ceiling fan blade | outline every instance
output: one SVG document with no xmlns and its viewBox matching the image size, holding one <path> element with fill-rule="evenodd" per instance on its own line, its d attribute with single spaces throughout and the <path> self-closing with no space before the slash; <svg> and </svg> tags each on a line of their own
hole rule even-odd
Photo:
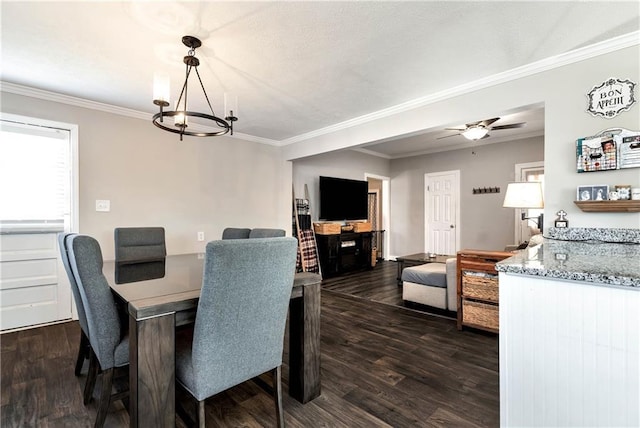
<svg viewBox="0 0 640 428">
<path fill-rule="evenodd" d="M 502 125 L 491 127 L 491 130 L 498 130 L 511 129 L 524 127 L 526 123 L 522 122 L 523 123 L 516 123 L 512 124 Z"/>
<path fill-rule="evenodd" d="M 437 140 L 447 138 L 457 136 L 462 134 L 458 133 L 456 134 L 454 134 L 441 137 L 436 138 Z"/>
<path fill-rule="evenodd" d="M 459 131 L 461 132 L 466 130 L 466 128 L 443 128 L 446 130 Z"/>
<path fill-rule="evenodd" d="M 498 117 L 494 118 L 488 119 L 478 122 L 478 124 L 482 124 L 483 126 L 488 127 L 492 124 L 500 119 L 500 117 Z"/>
</svg>

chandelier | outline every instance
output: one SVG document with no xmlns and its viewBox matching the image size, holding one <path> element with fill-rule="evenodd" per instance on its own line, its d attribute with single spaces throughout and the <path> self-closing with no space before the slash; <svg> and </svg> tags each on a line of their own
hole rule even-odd
<svg viewBox="0 0 640 428">
<path fill-rule="evenodd" d="M 158 86 L 159 82 L 154 82 L 154 98 L 153 103 L 159 107 L 159 112 L 153 116 L 153 124 L 166 131 L 179 134 L 181 142 L 184 135 L 201 137 L 220 136 L 229 133 L 233 136 L 233 122 L 238 120 L 231 108 L 224 118 L 216 117 L 199 74 L 198 69 L 200 62 L 195 55 L 195 50 L 203 44 L 198 38 L 191 36 L 183 36 L 182 43 L 189 48 L 188 54 L 184 57 L 183 61 L 186 65 L 185 79 L 176 106 L 175 110 L 163 110 L 169 106 L 168 87 L 168 79 L 165 85 Z M 187 109 L 188 91 L 188 81 L 193 69 L 196 74 L 211 114 L 191 111 Z M 189 117 L 203 119 L 211 122 L 221 130 L 209 132 L 200 132 L 188 130 L 188 121 Z M 173 118 L 173 126 L 165 122 L 164 118 Z"/>
</svg>

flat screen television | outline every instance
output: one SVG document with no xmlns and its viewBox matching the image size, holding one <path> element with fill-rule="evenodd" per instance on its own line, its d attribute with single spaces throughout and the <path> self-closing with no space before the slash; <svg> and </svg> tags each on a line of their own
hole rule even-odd
<svg viewBox="0 0 640 428">
<path fill-rule="evenodd" d="M 368 218 L 368 183 L 364 181 L 355 180 L 331 177 L 319 176 L 319 183 L 320 207 L 319 219 L 332 221 L 343 220 L 364 220 Z"/>
</svg>

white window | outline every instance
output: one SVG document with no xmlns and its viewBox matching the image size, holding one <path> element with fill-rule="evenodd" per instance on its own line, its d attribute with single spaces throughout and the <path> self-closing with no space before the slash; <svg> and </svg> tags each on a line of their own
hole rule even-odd
<svg viewBox="0 0 640 428">
<path fill-rule="evenodd" d="M 72 230 L 71 218 L 73 195 L 76 188 L 73 171 L 73 162 L 75 154 L 77 127 L 75 126 L 4 114 L 0 120 L 0 221 L 4 230 L 36 229 L 57 230 Z"/>
</svg>

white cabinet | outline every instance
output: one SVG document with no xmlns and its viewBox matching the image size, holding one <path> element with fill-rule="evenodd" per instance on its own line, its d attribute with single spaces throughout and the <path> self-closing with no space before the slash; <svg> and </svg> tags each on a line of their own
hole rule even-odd
<svg viewBox="0 0 640 428">
<path fill-rule="evenodd" d="M 577 281 L 568 281 L 500 272 L 499 276 L 500 288 L 500 338 L 500 404 L 501 426 L 507 427 L 524 426 L 583 426 L 640 427 L 640 289 L 633 287 L 617 287 Z"/>
</svg>

